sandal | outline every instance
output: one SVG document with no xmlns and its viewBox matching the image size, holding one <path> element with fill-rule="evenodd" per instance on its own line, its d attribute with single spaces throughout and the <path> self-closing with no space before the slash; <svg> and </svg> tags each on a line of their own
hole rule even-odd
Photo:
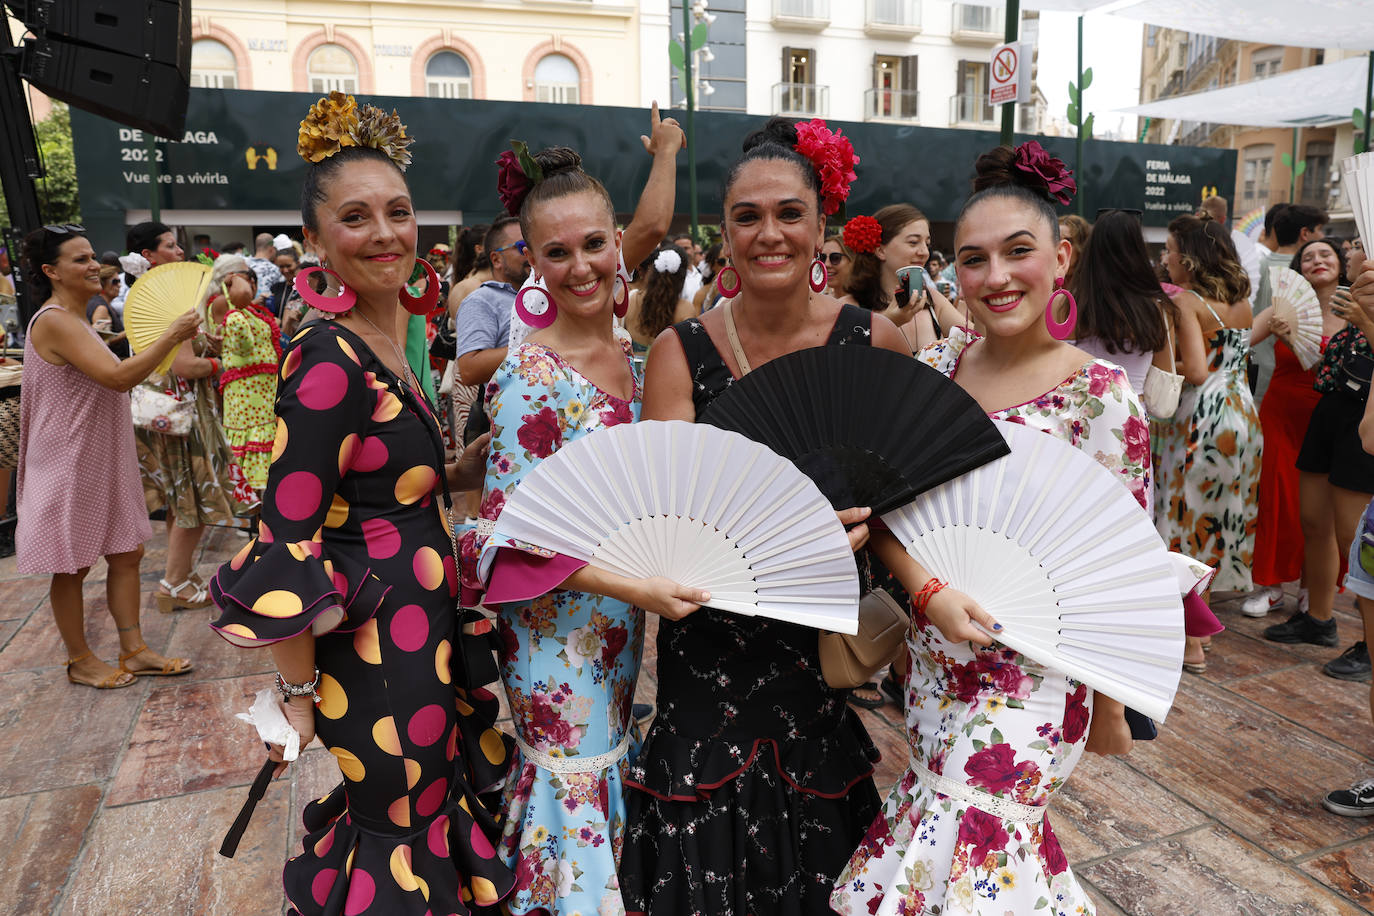
<svg viewBox="0 0 1374 916">
<path fill-rule="evenodd" d="M 154 595 L 158 609 L 163 613 L 171 613 L 178 609 L 198 609 L 208 607 L 212 602 L 203 583 L 198 584 L 193 573 L 190 578 L 176 586 L 172 586 L 165 578 L 159 580 L 159 586 L 167 592 L 157 591 Z M 189 595 L 183 598 L 183 592 L 189 590 Z"/>
<path fill-rule="evenodd" d="M 900 708 L 903 704 L 902 689 L 900 683 L 890 669 L 889 672 L 883 679 L 881 683 L 882 691 Z"/>
<path fill-rule="evenodd" d="M 125 663 L 133 657 L 148 649 L 147 644 L 143 643 L 130 652 L 119 655 L 120 671 L 136 676 L 175 676 L 189 673 L 193 667 L 192 663 L 186 658 L 167 658 L 160 668 L 152 667 L 136 669 L 129 669 Z"/>
<path fill-rule="evenodd" d="M 846 701 L 851 705 L 865 709 L 874 710 L 881 708 L 887 702 L 876 683 L 868 682 L 851 689 Z M 858 696 L 857 691 L 867 691 L 877 695 L 871 698 Z"/>
<path fill-rule="evenodd" d="M 1205 659 L 1200 662 L 1195 662 L 1183 661 L 1182 666 L 1183 670 L 1195 674 L 1202 674 L 1206 672 L 1208 665 Z"/>
<path fill-rule="evenodd" d="M 92 657 L 94 653 L 90 651 L 76 658 L 69 659 L 66 666 L 67 679 L 70 683 L 100 689 L 117 689 L 133 685 L 136 681 L 136 677 L 132 676 L 127 680 L 123 680 L 124 676 L 133 674 L 121 667 L 120 671 L 110 675 L 98 682 L 79 680 L 72 675 L 71 669 L 73 665 Z"/>
</svg>

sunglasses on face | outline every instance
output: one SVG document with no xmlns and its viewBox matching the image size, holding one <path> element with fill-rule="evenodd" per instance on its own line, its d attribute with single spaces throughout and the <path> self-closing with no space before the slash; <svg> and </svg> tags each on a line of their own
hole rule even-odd
<svg viewBox="0 0 1374 916">
<path fill-rule="evenodd" d="M 494 249 L 492 253 L 499 253 L 513 248 L 519 253 L 523 255 L 527 253 L 528 249 L 527 243 L 523 240 L 517 240 L 509 245 Z"/>
<path fill-rule="evenodd" d="M 827 260 L 830 266 L 835 267 L 839 266 L 847 257 L 843 252 L 835 251 L 836 252 L 822 253 L 822 259 Z"/>
</svg>

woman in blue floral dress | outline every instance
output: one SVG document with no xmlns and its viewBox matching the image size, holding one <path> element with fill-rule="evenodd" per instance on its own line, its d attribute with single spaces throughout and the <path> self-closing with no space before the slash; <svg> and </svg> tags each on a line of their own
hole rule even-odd
<svg viewBox="0 0 1374 916">
<path fill-rule="evenodd" d="M 506 903 L 511 914 L 623 914 L 618 875 L 625 817 L 622 781 L 629 766 L 631 707 L 644 642 L 644 609 L 682 613 L 696 607 L 680 598 L 697 596 L 663 580 L 626 580 L 491 534 L 504 503 L 532 468 L 566 444 L 598 430 L 638 420 L 641 387 L 628 342 L 614 335 L 611 313 L 620 242 L 609 197 L 599 182 L 583 173 L 572 150 L 553 149 L 535 155 L 543 177 L 507 207 L 519 213 L 531 263 L 558 313 L 552 324 L 511 350 L 484 392 L 493 435 L 479 524 L 464 544 L 466 585 L 486 584 L 485 603 L 497 607 L 501 673 L 516 730 L 518 757 L 504 796 L 507 823 L 497 852 L 516 873 L 516 888 Z"/>
<path fill-rule="evenodd" d="M 836 884 L 830 903 L 843 916 L 943 914 L 1075 916 L 1093 912 L 1092 902 L 1073 876 L 1045 811 L 1086 750 L 1122 754 L 1132 746 L 1123 707 L 1061 671 L 1036 663 L 990 638 L 995 622 L 965 596 L 929 578 L 890 533 L 874 532 L 872 548 L 916 598 L 908 644 L 911 663 L 906 695 L 910 763 Z M 1035 427 L 1086 452 L 1119 477 L 1143 507 L 1149 504 L 1149 435 L 1144 413 L 1124 371 L 1051 336 L 1047 325 L 1060 297 L 1051 295 L 1069 265 L 1070 243 L 1061 239 L 1049 196 L 1074 190 L 1066 171 L 1032 142 L 1014 151 L 1002 147 L 978 159 L 975 192 L 955 225 L 960 287 L 983 336 L 970 336 L 962 327 L 920 353 L 921 360 L 944 372 L 978 400 L 991 417 Z"/>
</svg>

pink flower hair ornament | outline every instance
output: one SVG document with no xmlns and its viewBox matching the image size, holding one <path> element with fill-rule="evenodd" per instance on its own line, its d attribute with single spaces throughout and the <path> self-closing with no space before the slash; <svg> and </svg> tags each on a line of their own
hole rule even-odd
<svg viewBox="0 0 1374 916">
<path fill-rule="evenodd" d="M 1014 167 L 1027 178 L 1022 182 L 1028 186 L 1043 189 L 1062 205 L 1068 205 L 1078 190 L 1072 172 L 1061 159 L 1052 156 L 1036 141 L 1030 140 L 1015 148 Z"/>
<path fill-rule="evenodd" d="M 820 177 L 821 183 L 822 209 L 825 215 L 830 216 L 840 211 L 849 195 L 851 185 L 857 178 L 854 168 L 860 161 L 849 139 L 843 136 L 840 130 L 831 131 L 821 118 L 795 124 L 798 140 L 794 149 L 810 161 Z"/>
<path fill-rule="evenodd" d="M 526 142 L 511 139 L 512 150 L 503 151 L 496 161 L 498 168 L 498 195 L 505 210 L 511 216 L 518 216 L 525 198 L 536 183 L 543 178 L 542 170 L 529 152 Z"/>
</svg>

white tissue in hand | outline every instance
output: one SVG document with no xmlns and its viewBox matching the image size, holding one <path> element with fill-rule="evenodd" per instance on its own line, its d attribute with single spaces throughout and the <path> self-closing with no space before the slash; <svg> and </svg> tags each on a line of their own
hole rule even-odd
<svg viewBox="0 0 1374 916">
<path fill-rule="evenodd" d="M 237 713 L 236 717 L 255 726 L 261 738 L 267 743 L 284 747 L 283 757 L 286 762 L 294 761 L 298 757 L 300 748 L 300 736 L 287 720 L 279 704 L 277 692 L 271 688 L 265 688 L 256 694 L 255 700 L 248 713 Z"/>
</svg>

